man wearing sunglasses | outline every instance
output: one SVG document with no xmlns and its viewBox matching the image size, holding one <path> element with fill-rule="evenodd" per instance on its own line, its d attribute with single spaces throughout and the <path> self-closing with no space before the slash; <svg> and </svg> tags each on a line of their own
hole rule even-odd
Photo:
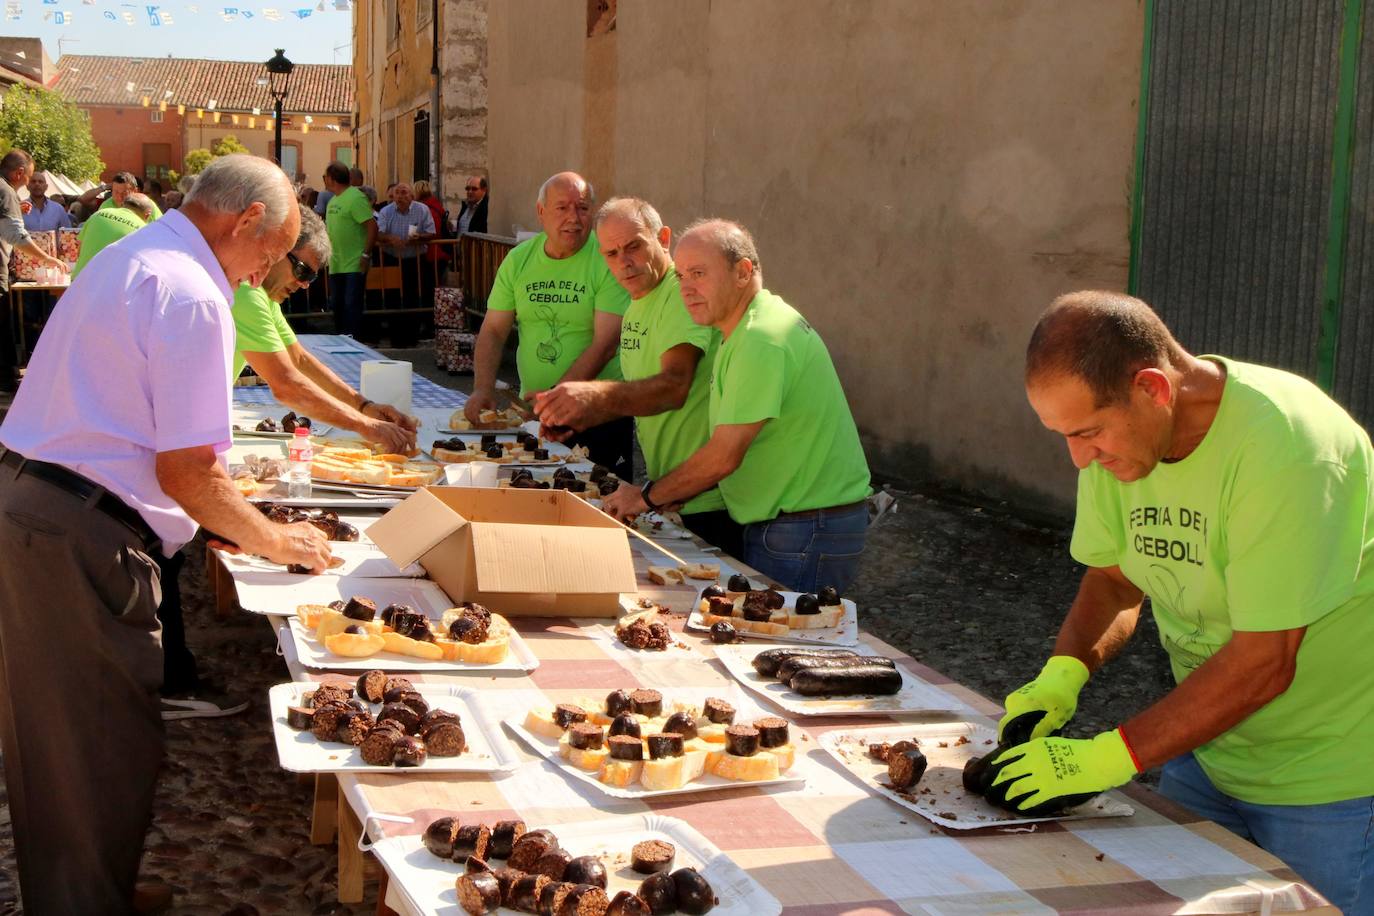
<svg viewBox="0 0 1374 916">
<path fill-rule="evenodd" d="M 376 403 L 362 397 L 298 343 L 278 304 L 293 292 L 311 284 L 331 256 L 331 243 L 323 221 L 311 209 L 301 206 L 301 231 L 294 248 L 270 269 L 259 289 L 243 283 L 237 290 L 232 309 L 236 327 L 236 350 L 232 376 L 237 379 L 245 364 L 266 381 L 276 399 L 291 410 L 336 428 L 351 430 L 368 441 L 379 443 L 392 453 L 407 453 L 415 448 L 418 421 L 389 405 Z"/>
</svg>

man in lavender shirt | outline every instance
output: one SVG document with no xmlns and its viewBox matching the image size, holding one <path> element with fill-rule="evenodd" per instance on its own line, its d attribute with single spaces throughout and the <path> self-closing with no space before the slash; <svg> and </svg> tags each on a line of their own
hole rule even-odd
<svg viewBox="0 0 1374 916">
<path fill-rule="evenodd" d="M 280 169 L 264 159 L 237 154 L 218 159 L 202 173 L 180 210 L 108 247 L 70 287 L 54 311 L 0 433 L 0 737 L 24 908 L 29 913 L 137 913 L 136 876 L 164 744 L 157 690 L 162 677 L 157 554 L 171 555 L 203 525 L 248 552 L 322 572 L 330 558 L 326 540 L 313 526 L 270 523 L 238 494 L 218 458 L 230 445 L 230 368 L 234 347 L 231 293 L 241 281 L 257 284 L 296 240 L 300 220 L 291 185 Z"/>
</svg>

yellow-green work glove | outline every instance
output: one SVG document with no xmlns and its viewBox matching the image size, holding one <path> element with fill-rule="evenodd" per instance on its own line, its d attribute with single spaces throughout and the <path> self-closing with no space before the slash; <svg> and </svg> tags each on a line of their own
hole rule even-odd
<svg viewBox="0 0 1374 916">
<path fill-rule="evenodd" d="M 995 804 L 1032 816 L 1047 815 L 1084 802 L 1103 791 L 1125 784 L 1139 771 L 1132 752 L 1118 728 L 1090 739 L 1040 738 L 1002 751 L 989 764 L 992 776 L 988 799 Z"/>
<path fill-rule="evenodd" d="M 1006 697 L 1004 702 L 1007 712 L 999 722 L 998 735 L 999 743 L 1013 743 L 1047 736 L 1064 726 L 1072 717 L 1076 710 L 1078 695 L 1091 674 L 1083 662 L 1072 656 L 1056 655 L 1049 659 L 1038 676 Z M 1006 734 L 1008 725 L 1020 716 L 1039 712 L 1044 713 L 1028 736 L 1023 735 L 1010 737 Z"/>
</svg>

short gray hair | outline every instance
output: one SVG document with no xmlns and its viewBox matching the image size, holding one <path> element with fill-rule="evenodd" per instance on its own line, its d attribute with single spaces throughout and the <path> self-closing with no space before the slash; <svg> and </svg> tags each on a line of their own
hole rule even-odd
<svg viewBox="0 0 1374 916">
<path fill-rule="evenodd" d="M 155 213 L 154 202 L 146 195 L 140 192 L 134 191 L 128 194 L 122 207 L 134 212 L 142 218 L 144 222 L 150 221 Z"/>
<path fill-rule="evenodd" d="M 266 209 L 261 227 L 262 233 L 281 227 L 286 221 L 292 208 L 296 203 L 292 185 L 282 170 L 269 160 L 246 153 L 237 153 L 216 158 L 198 175 L 194 185 L 183 201 L 183 207 L 195 205 L 215 213 L 241 213 L 256 202 L 261 202 Z"/>
<path fill-rule="evenodd" d="M 300 204 L 301 229 L 292 251 L 307 249 L 314 252 L 322 266 L 327 265 L 332 255 L 332 246 L 323 220 L 310 207 Z"/>
<path fill-rule="evenodd" d="M 598 211 L 595 218 L 595 225 L 598 230 L 606 219 L 616 217 L 635 221 L 653 235 L 657 236 L 663 226 L 663 222 L 657 210 L 645 200 L 629 196 L 611 198 Z"/>
<path fill-rule="evenodd" d="M 567 171 L 550 176 L 540 187 L 537 198 L 537 204 L 543 206 L 546 202 L 548 189 L 565 175 L 575 175 L 577 180 L 581 182 L 582 187 L 589 201 L 594 202 L 596 197 L 592 183 L 579 174 Z"/>
<path fill-rule="evenodd" d="M 740 223 L 720 218 L 706 218 L 693 221 L 683 233 L 683 237 L 694 232 L 708 239 L 722 253 L 731 267 L 744 259 L 748 259 L 756 272 L 761 272 L 761 265 L 755 241 L 750 233 Z"/>
</svg>

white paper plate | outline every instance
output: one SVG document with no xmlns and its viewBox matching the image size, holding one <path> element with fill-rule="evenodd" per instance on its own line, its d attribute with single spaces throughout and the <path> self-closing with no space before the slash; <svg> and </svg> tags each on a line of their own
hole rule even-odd
<svg viewBox="0 0 1374 916">
<path fill-rule="evenodd" d="M 262 492 L 251 498 L 249 502 L 269 502 L 288 507 L 338 509 L 366 509 L 385 510 L 398 506 L 405 496 L 382 494 L 376 496 L 358 495 L 314 489 L 310 497 L 295 499 L 285 496 L 286 485 L 280 482 L 271 490 Z"/>
<path fill-rule="evenodd" d="M 592 785 L 611 797 L 633 799 L 660 797 L 700 793 L 745 786 L 761 787 L 805 783 L 803 775 L 789 775 L 766 781 L 741 781 L 705 774 L 678 789 L 650 790 L 638 785 L 623 787 L 610 786 L 598 780 L 595 774 L 576 768 L 559 756 L 558 741 L 533 734 L 524 728 L 522 715 L 519 719 L 507 719 L 504 724 L 528 745 L 549 760 L 561 773 Z M 751 701 L 735 685 L 731 684 L 724 688 L 677 688 L 662 691 L 665 709 L 678 700 L 700 704 L 710 697 L 724 699 L 736 708 L 735 722 L 746 723 L 770 715 Z M 796 749 L 795 762 L 790 772 L 797 773 L 801 760 L 814 744 L 809 735 L 790 723 L 789 734 Z"/>
<path fill-rule="evenodd" d="M 261 431 L 251 428 L 264 417 L 260 417 L 252 422 L 252 426 L 245 426 L 240 429 L 232 430 L 232 438 L 249 438 L 272 439 L 288 441 L 294 438 L 294 433 L 280 432 Z M 333 432 L 333 427 L 325 424 L 318 424 L 311 427 L 311 437 L 326 436 Z M 279 421 L 280 415 L 272 417 Z"/>
<path fill-rule="evenodd" d="M 839 626 L 806 630 L 789 630 L 787 637 L 755 633 L 738 628 L 738 635 L 746 639 L 780 643 L 842 647 L 856 647 L 859 641 L 856 605 L 851 600 L 841 598 L 844 611 Z M 699 589 L 686 624 L 686 628 L 700 632 L 709 632 L 709 627 L 700 611 L 701 593 Z M 793 608 L 800 593 L 783 591 L 785 608 Z M 722 581 L 726 580 L 722 569 Z"/>
<path fill-rule="evenodd" d="M 342 565 L 330 569 L 321 574 L 327 576 L 350 576 L 358 578 L 425 578 L 425 571 L 416 563 L 401 569 L 373 544 L 360 542 L 329 542 L 332 557 L 343 560 Z M 293 582 L 309 579 L 314 576 L 287 573 L 285 567 L 261 557 L 244 554 L 232 554 L 217 550 L 216 554 L 229 572 L 234 575 L 242 573 L 272 573 L 290 577 Z"/>
<path fill-rule="evenodd" d="M 658 540 L 688 540 L 692 538 L 692 533 L 672 519 L 674 517 L 681 519 L 674 512 L 673 517 L 663 515 L 657 512 L 649 511 L 636 516 L 631 525 L 635 530 L 648 537 Z"/>
<path fill-rule="evenodd" d="M 500 723 L 481 702 L 478 692 L 470 688 L 447 685 L 416 685 L 416 689 L 433 708 L 442 708 L 459 714 L 468 747 L 459 757 L 429 757 L 420 767 L 402 768 L 373 766 L 363 762 L 359 749 L 349 745 L 319 742 L 310 731 L 295 731 L 286 722 L 287 707 L 301 705 L 303 696 L 321 685 L 311 682 L 275 684 L 269 691 L 270 706 L 279 761 L 283 769 L 294 772 L 343 772 L 408 774 L 442 772 L 496 772 L 513 769 L 521 760 L 500 727 Z M 374 715 L 381 706 L 372 703 Z"/>
<path fill-rule="evenodd" d="M 716 655 L 730 674 L 746 688 L 766 698 L 790 713 L 799 716 L 868 716 L 904 713 L 933 714 L 967 713 L 968 707 L 946 692 L 922 680 L 898 665 L 903 682 L 902 689 L 896 694 L 888 696 L 864 696 L 806 697 L 775 679 L 758 674 L 752 667 L 753 657 L 762 652 L 782 645 L 716 645 Z M 860 646 L 854 650 L 863 655 L 872 651 Z"/>
<path fill-rule="evenodd" d="M 336 600 L 346 600 L 355 596 L 365 596 L 375 601 L 379 609 L 393 603 L 406 604 L 426 613 L 431 618 L 438 619 L 453 604 L 440 587 L 431 580 L 404 578 L 368 578 L 346 575 L 292 575 L 282 570 L 274 572 L 235 571 L 234 577 L 239 603 L 245 611 L 274 616 L 294 617 L 298 606 L 304 604 L 327 605 Z"/>
<path fill-rule="evenodd" d="M 962 769 L 969 758 L 991 752 L 995 748 L 996 730 L 988 726 L 971 722 L 948 722 L 826 732 L 819 742 L 855 779 L 872 791 L 918 813 L 932 822 L 954 829 L 1019 826 L 1042 821 L 1131 816 L 1135 810 L 1115 792 L 1104 793 L 1061 816 L 1049 818 L 1015 817 L 962 788 Z M 869 757 L 868 744 L 916 739 L 930 766 L 912 794 L 899 793 L 886 785 L 886 765 Z"/>
<path fill-rule="evenodd" d="M 719 899 L 710 916 L 779 916 L 782 904 L 723 852 L 683 820 L 656 814 L 637 814 L 596 821 L 548 825 L 571 855 L 600 855 L 608 871 L 608 896 L 613 898 L 620 890 L 636 890 L 644 877 L 629 868 L 629 852 L 637 842 L 654 839 L 670 842 L 677 848 L 672 868 L 695 867 L 709 883 Z M 463 864 L 439 859 L 424 848 L 420 834 L 383 839 L 371 847 L 412 913 L 428 916 L 462 916 L 463 912 L 456 899 L 455 881 L 464 871 Z M 495 912 L 501 916 L 513 916 L 517 911 L 502 907 Z"/>
<path fill-rule="evenodd" d="M 291 617 L 288 624 L 296 655 L 302 665 L 316 670 L 355 671 L 361 672 L 378 669 L 396 673 L 415 672 L 466 672 L 533 671 L 540 663 L 518 632 L 512 630 L 509 650 L 504 660 L 494 664 L 478 664 L 459 661 L 421 659 L 385 651 L 362 658 L 351 658 L 336 655 L 330 652 L 308 631 L 297 617 Z M 430 614 L 432 620 L 437 620 L 439 613 Z M 369 580 L 374 581 L 400 581 L 396 580 Z"/>
</svg>

